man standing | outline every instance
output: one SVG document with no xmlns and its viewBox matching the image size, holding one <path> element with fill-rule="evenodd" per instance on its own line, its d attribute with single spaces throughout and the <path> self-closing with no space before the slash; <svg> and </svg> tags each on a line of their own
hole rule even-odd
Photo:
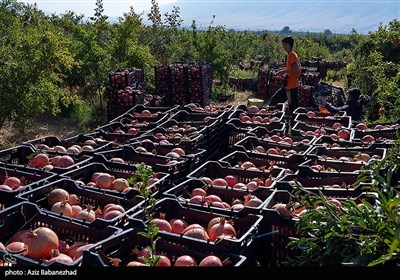
<svg viewBox="0 0 400 280">
<path fill-rule="evenodd" d="M 288 101 L 289 110 L 290 116 L 295 109 L 299 107 L 298 95 L 300 83 L 299 80 L 301 73 L 301 64 L 297 54 L 293 51 L 294 41 L 293 37 L 287 36 L 282 39 L 282 45 L 287 54 L 286 59 L 286 66 L 284 70 L 280 70 L 275 74 L 281 76 L 286 75 L 286 85 L 272 96 L 269 105 L 273 106 L 279 103 L 283 102 Z"/>
</svg>

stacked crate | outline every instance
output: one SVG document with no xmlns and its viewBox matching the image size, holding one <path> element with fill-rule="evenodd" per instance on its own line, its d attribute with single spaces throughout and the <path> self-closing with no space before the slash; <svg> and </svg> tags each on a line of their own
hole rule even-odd
<svg viewBox="0 0 400 280">
<path fill-rule="evenodd" d="M 209 104 L 209 98 L 212 92 L 212 75 L 213 77 L 212 65 L 208 63 L 173 63 L 166 66 L 155 68 L 155 91 L 157 95 L 161 97 L 166 105 L 184 105 L 188 103 L 197 103 L 202 106 Z"/>
<path fill-rule="evenodd" d="M 109 74 L 109 84 L 107 89 L 108 97 L 107 111 L 108 115 L 108 121 L 115 118 L 134 106 L 136 104 L 143 104 L 144 102 L 145 89 L 144 74 L 142 69 L 131 68 L 129 69 L 118 69 L 114 72 Z"/>
</svg>

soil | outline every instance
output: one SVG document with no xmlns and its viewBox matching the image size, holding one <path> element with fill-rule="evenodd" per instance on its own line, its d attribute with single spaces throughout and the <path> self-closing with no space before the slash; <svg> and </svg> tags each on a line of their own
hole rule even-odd
<svg viewBox="0 0 400 280">
<path fill-rule="evenodd" d="M 78 127 L 69 119 L 63 118 L 59 116 L 47 116 L 45 115 L 32 120 L 32 124 L 30 128 L 24 133 L 22 133 L 13 127 L 13 122 L 6 122 L 0 131 L 0 149 L 5 149 L 21 145 L 25 141 L 27 141 L 39 138 L 50 136 L 55 136 L 61 139 L 68 138 L 79 134 L 84 132 Z"/>
</svg>

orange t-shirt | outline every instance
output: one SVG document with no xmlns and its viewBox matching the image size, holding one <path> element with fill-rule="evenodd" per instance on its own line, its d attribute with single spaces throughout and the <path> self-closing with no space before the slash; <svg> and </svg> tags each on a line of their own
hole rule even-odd
<svg viewBox="0 0 400 280">
<path fill-rule="evenodd" d="M 298 73 L 287 73 L 288 78 L 287 79 L 287 84 L 285 88 L 286 89 L 291 89 L 299 87 L 299 78 L 301 74 L 300 70 Z M 293 52 L 288 53 L 286 60 L 286 70 L 289 70 L 292 66 L 292 64 L 296 62 L 298 63 L 298 66 L 301 70 L 301 66 L 300 61 L 297 54 L 296 53 L 292 51 Z"/>
</svg>

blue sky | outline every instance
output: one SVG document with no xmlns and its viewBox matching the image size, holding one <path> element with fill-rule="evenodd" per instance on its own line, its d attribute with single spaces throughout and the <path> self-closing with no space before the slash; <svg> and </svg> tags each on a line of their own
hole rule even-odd
<svg viewBox="0 0 400 280">
<path fill-rule="evenodd" d="M 348 33 L 354 28 L 361 33 L 367 33 L 371 31 L 375 31 L 380 23 L 386 24 L 393 19 L 400 19 L 400 0 L 389 1 L 381 0 L 286 0 L 278 1 L 254 0 L 157 0 L 162 13 L 171 11 L 173 6 L 179 6 L 184 26 L 190 26 L 194 18 L 199 27 L 207 27 L 211 22 L 213 15 L 217 15 L 213 24 L 241 30 L 245 29 L 252 30 L 281 30 L 285 25 L 296 31 L 321 31 L 328 29 L 336 33 Z M 93 16 L 96 0 L 29 0 L 27 1 L 19 1 L 32 4 L 37 2 L 38 8 L 46 12 L 59 14 L 71 10 L 78 14 L 83 14 L 87 17 Z M 107 16 L 115 18 L 122 16 L 124 12 L 128 12 L 132 5 L 138 14 L 151 8 L 151 0 L 103 0 L 104 12 Z M 143 16 L 145 23 L 147 17 Z"/>
<path fill-rule="evenodd" d="M 93 16 L 96 0 L 31 0 L 27 1 L 17 1 L 19 2 L 23 2 L 31 4 L 37 3 L 39 9 L 47 12 L 59 14 L 69 10 L 75 11 L 78 14 L 83 14 L 86 16 Z M 124 12 L 129 12 L 130 6 L 134 7 L 135 11 L 140 12 L 151 8 L 151 0 L 103 0 L 104 11 L 107 16 L 122 16 Z M 176 2 L 176 0 L 159 0 L 157 1 L 160 6 L 166 4 Z"/>
</svg>

